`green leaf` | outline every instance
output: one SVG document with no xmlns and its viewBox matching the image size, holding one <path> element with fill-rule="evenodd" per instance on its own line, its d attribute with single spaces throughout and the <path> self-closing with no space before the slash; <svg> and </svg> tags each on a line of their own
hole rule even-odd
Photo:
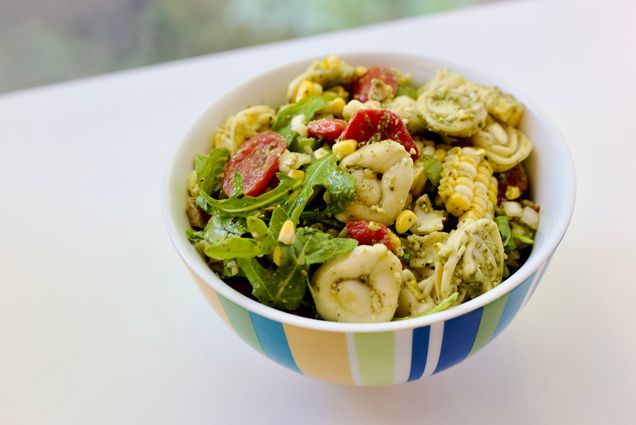
<svg viewBox="0 0 636 425">
<path fill-rule="evenodd" d="M 315 138 L 296 136 L 298 137 L 293 137 L 289 143 L 289 150 L 296 152 L 310 154 L 319 147 L 319 143 Z"/>
<path fill-rule="evenodd" d="M 276 241 L 280 233 L 282 226 L 285 221 L 289 219 L 289 217 L 283 208 L 277 206 L 273 210 L 269 225 L 269 231 L 272 236 Z"/>
<path fill-rule="evenodd" d="M 293 246 L 300 261 L 308 265 L 323 263 L 333 257 L 353 250 L 357 245 L 357 241 L 349 238 L 335 238 L 328 234 L 313 228 L 308 228 L 304 227 L 297 230 L 295 240 Z"/>
<path fill-rule="evenodd" d="M 272 128 L 288 140 L 288 144 L 292 141 L 292 137 L 297 133 L 291 129 L 291 122 L 294 117 L 302 113 L 307 121 L 311 120 L 317 111 L 326 105 L 328 99 L 324 96 L 319 96 L 315 95 L 294 103 L 283 106 L 278 112 L 275 122 Z"/>
<path fill-rule="evenodd" d="M 260 256 L 266 254 L 264 247 L 257 241 L 251 238 L 231 237 L 213 245 L 207 245 L 204 249 L 205 254 L 209 257 L 218 260 L 226 260 L 240 258 L 250 258 Z"/>
<path fill-rule="evenodd" d="M 211 211 L 211 216 L 206 226 L 202 232 L 204 241 L 208 244 L 213 245 L 221 242 L 229 237 L 239 237 L 247 231 L 245 220 L 241 218 L 224 216 L 215 211 Z"/>
<path fill-rule="evenodd" d="M 528 235 L 520 234 L 512 232 L 511 233 L 511 239 L 513 239 L 527 245 L 533 245 L 534 243 L 532 236 Z"/>
<path fill-rule="evenodd" d="M 443 300 L 436 306 L 430 310 L 420 314 L 410 316 L 402 317 L 394 319 L 394 321 L 406 320 L 409 319 L 426 316 L 446 310 L 451 307 L 455 304 L 459 296 L 459 292 L 454 292 Z"/>
<path fill-rule="evenodd" d="M 212 212 L 217 211 L 221 214 L 232 216 L 245 217 L 252 215 L 254 212 L 273 205 L 282 203 L 284 199 L 289 197 L 295 190 L 302 185 L 302 181 L 291 178 L 283 174 L 277 174 L 280 182 L 277 187 L 256 197 L 246 196 L 238 198 L 232 198 L 220 200 L 215 199 L 205 193 L 201 193 L 196 202 L 199 207 L 209 214 Z"/>
<path fill-rule="evenodd" d="M 299 306 L 309 286 L 309 265 L 323 263 L 334 256 L 348 252 L 357 246 L 356 240 L 350 239 L 334 238 L 327 234 L 314 229 L 306 228 L 299 228 L 296 232 L 295 242 L 290 246 L 280 245 L 283 252 L 281 266 L 272 271 L 262 266 L 256 259 L 241 258 L 237 260 L 241 268 L 253 287 L 253 294 L 260 302 L 285 310 L 294 310 Z M 270 223 L 270 233 L 274 226 Z"/>
<path fill-rule="evenodd" d="M 243 185 L 243 178 L 241 174 L 236 172 L 233 176 L 233 187 L 231 195 L 231 198 L 237 198 L 242 195 L 244 190 Z"/>
<path fill-rule="evenodd" d="M 224 172 L 225 165 L 230 155 L 229 149 L 224 148 L 215 148 L 207 155 L 197 154 L 194 159 L 195 169 L 200 190 L 204 193 L 209 195 L 220 190 L 222 180 Z"/>
<path fill-rule="evenodd" d="M 306 176 L 302 184 L 301 190 L 291 197 L 286 204 L 285 208 L 292 220 L 297 223 L 300 216 L 313 194 L 316 186 L 322 186 L 331 194 L 332 200 L 340 209 L 355 196 L 355 185 L 356 181 L 354 176 L 338 167 L 336 158 L 334 154 L 329 154 L 324 157 L 312 162 L 306 170 Z"/>
<path fill-rule="evenodd" d="M 417 160 L 422 164 L 427 178 L 431 183 L 434 187 L 438 187 L 439 183 L 441 177 L 442 165 L 440 161 L 433 157 L 428 155 L 421 155 Z"/>
<path fill-rule="evenodd" d="M 268 236 L 269 231 L 266 223 L 262 220 L 255 216 L 249 216 L 246 221 L 248 230 L 251 234 L 254 239 L 262 239 Z"/>
<path fill-rule="evenodd" d="M 203 240 L 203 232 L 201 231 L 196 231 L 192 229 L 186 229 L 186 236 L 188 240 L 192 243 L 194 243 Z"/>
<path fill-rule="evenodd" d="M 498 227 L 499 231 L 505 251 L 508 252 L 516 249 L 515 241 L 511 237 L 512 233 L 510 228 L 508 216 L 499 215 L 501 216 L 496 216 L 494 220 Z"/>
</svg>

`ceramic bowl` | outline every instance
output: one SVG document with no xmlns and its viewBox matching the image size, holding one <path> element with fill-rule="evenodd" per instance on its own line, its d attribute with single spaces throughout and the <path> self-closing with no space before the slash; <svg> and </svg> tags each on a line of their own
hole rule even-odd
<svg viewBox="0 0 636 425">
<path fill-rule="evenodd" d="M 521 92 L 496 79 L 456 64 L 416 55 L 392 53 L 353 53 L 339 55 L 350 64 L 369 66 L 379 65 L 396 67 L 412 74 L 414 81 L 421 83 L 431 78 L 438 69 L 445 68 L 458 72 L 469 80 L 497 86 L 514 94 L 527 108 L 521 127 L 534 143 L 533 153 L 526 163 L 534 200 L 541 205 L 541 221 L 533 250 L 525 264 L 515 273 L 494 289 L 470 301 L 445 311 L 423 317 L 384 323 L 358 324 L 330 322 L 304 318 L 271 308 L 246 297 L 228 286 L 210 270 L 203 259 L 185 237 L 188 221 L 184 209 L 186 201 L 186 183 L 195 154 L 209 151 L 212 134 L 227 116 L 255 104 L 279 105 L 284 104 L 287 84 L 307 68 L 310 59 L 288 64 L 249 80 L 214 101 L 192 127 L 180 144 L 172 160 L 165 189 L 164 212 L 168 231 L 176 250 L 214 311 L 243 341 L 278 364 L 301 374 L 335 383 L 366 386 L 392 384 L 416 380 L 438 373 L 464 360 L 486 345 L 505 329 L 528 301 L 538 286 L 569 223 L 573 211 L 575 196 L 575 180 L 571 157 L 557 129 L 541 110 Z"/>
</svg>

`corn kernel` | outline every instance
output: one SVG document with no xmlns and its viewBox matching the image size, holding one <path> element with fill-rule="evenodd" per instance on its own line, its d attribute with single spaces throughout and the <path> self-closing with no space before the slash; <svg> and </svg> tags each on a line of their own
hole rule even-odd
<svg viewBox="0 0 636 425">
<path fill-rule="evenodd" d="M 282 263 L 282 248 L 278 245 L 277 244 L 273 251 L 272 256 L 272 260 L 276 266 L 280 266 Z"/>
<path fill-rule="evenodd" d="M 395 250 L 399 250 L 401 247 L 401 241 L 398 236 L 393 233 L 394 232 L 389 231 L 388 235 L 389 237 L 389 239 Z"/>
<path fill-rule="evenodd" d="M 354 152 L 357 148 L 357 141 L 351 139 L 340 141 L 333 145 L 332 150 L 333 152 L 339 160 Z"/>
<path fill-rule="evenodd" d="M 300 180 L 304 180 L 305 174 L 306 173 L 302 170 L 299 170 L 293 169 L 289 171 L 287 175 L 292 178 L 295 179 Z"/>
<path fill-rule="evenodd" d="M 356 66 L 354 70 L 354 73 L 356 77 L 360 77 L 366 74 L 367 72 L 367 68 L 363 66 Z"/>
<path fill-rule="evenodd" d="M 295 239 L 295 224 L 289 219 L 284 222 L 282 226 L 278 237 L 278 241 L 287 245 L 291 245 Z"/>
<path fill-rule="evenodd" d="M 299 101 L 300 100 L 305 99 L 313 95 L 319 95 L 322 93 L 323 89 L 321 85 L 308 80 L 304 80 L 299 86 L 296 94 L 295 101 Z"/>
<path fill-rule="evenodd" d="M 416 214 L 412 211 L 407 209 L 402 211 L 398 216 L 395 223 L 395 228 L 398 233 L 402 234 L 406 232 L 416 223 L 417 219 Z"/>
<path fill-rule="evenodd" d="M 344 108 L 346 104 L 343 98 L 337 97 L 330 101 L 322 108 L 318 110 L 318 113 L 326 114 L 330 114 L 342 116 Z"/>
</svg>

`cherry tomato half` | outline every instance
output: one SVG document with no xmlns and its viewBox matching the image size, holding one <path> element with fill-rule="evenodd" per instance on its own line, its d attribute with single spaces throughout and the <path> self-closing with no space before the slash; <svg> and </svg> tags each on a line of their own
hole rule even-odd
<svg viewBox="0 0 636 425">
<path fill-rule="evenodd" d="M 387 85 L 391 87 L 394 95 L 397 91 L 398 84 L 392 72 L 386 68 L 380 67 L 373 67 L 368 69 L 367 73 L 355 80 L 352 86 L 352 96 L 362 102 L 366 102 L 368 99 L 368 95 L 372 87 L 372 81 L 375 79 L 383 81 Z"/>
<path fill-rule="evenodd" d="M 310 121 L 307 125 L 308 135 L 314 138 L 332 142 L 336 140 L 342 133 L 346 127 L 346 121 L 338 119 L 321 119 Z"/>
<path fill-rule="evenodd" d="M 383 243 L 389 250 L 394 251 L 394 247 L 390 239 L 388 227 L 380 223 L 370 222 L 361 220 L 363 221 L 351 221 L 346 223 L 347 234 L 353 239 L 357 240 L 360 245 L 373 245 L 377 243 Z"/>
<path fill-rule="evenodd" d="M 242 144 L 238 151 L 232 154 L 226 165 L 222 185 L 225 196 L 231 196 L 234 188 L 234 176 L 237 172 L 243 177 L 243 194 L 250 196 L 256 196 L 265 192 L 267 185 L 274 176 L 278 169 L 278 158 L 287 146 L 285 139 L 278 133 L 271 131 L 265 131 L 254 136 Z"/>
<path fill-rule="evenodd" d="M 417 147 L 406 127 L 398 115 L 392 111 L 386 110 L 362 109 L 355 113 L 342 134 L 342 140 L 353 139 L 359 142 L 365 142 L 369 140 L 376 134 L 380 135 L 381 140 L 389 139 L 400 143 L 411 156 L 413 160 L 419 158 L 419 152 Z"/>
</svg>

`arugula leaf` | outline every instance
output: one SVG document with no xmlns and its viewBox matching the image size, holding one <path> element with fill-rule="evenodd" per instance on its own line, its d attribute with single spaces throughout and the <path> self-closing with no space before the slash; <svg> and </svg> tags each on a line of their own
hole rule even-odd
<svg viewBox="0 0 636 425">
<path fill-rule="evenodd" d="M 336 255 L 348 252 L 354 248 L 358 243 L 352 239 L 333 238 L 328 234 L 309 228 L 298 228 L 296 234 L 295 241 L 291 246 L 281 245 L 283 253 L 281 266 L 272 271 L 264 267 L 254 258 L 239 258 L 237 262 L 253 287 L 253 295 L 261 302 L 285 310 L 294 310 L 300 305 L 309 285 L 309 266 L 324 262 Z M 270 222 L 270 233 L 273 227 Z"/>
<path fill-rule="evenodd" d="M 283 106 L 278 112 L 275 123 L 271 128 L 287 139 L 289 144 L 292 140 L 293 136 L 297 133 L 291 129 L 291 122 L 294 117 L 302 113 L 307 121 L 311 120 L 316 112 L 320 109 L 325 106 L 328 100 L 325 96 L 314 95 L 291 104 Z"/>
<path fill-rule="evenodd" d="M 274 208 L 271 216 L 269 226 L 269 232 L 276 241 L 280 233 L 282 226 L 285 221 L 289 219 L 289 217 L 283 208 L 278 206 Z"/>
<path fill-rule="evenodd" d="M 218 200 L 213 198 L 206 193 L 202 193 L 197 197 L 196 202 L 199 207 L 210 215 L 215 212 L 225 215 L 241 217 L 246 217 L 253 214 L 255 211 L 280 203 L 302 184 L 301 180 L 291 178 L 283 174 L 277 174 L 280 181 L 279 185 L 275 188 L 256 197 L 247 196 Z"/>
<path fill-rule="evenodd" d="M 203 232 L 201 231 L 196 231 L 192 229 L 186 229 L 186 236 L 188 240 L 192 243 L 194 243 L 203 240 Z"/>
<path fill-rule="evenodd" d="M 240 218 L 223 216 L 215 211 L 211 211 L 211 216 L 202 233 L 203 240 L 208 244 L 213 245 L 221 242 L 229 237 L 239 237 L 247 231 L 245 220 Z"/>
<path fill-rule="evenodd" d="M 293 247 L 298 256 L 298 260 L 308 265 L 322 263 L 337 255 L 343 254 L 352 250 L 357 246 L 357 241 L 350 238 L 335 238 L 328 234 L 313 228 L 306 228 L 304 227 L 297 230 Z"/>
<path fill-rule="evenodd" d="M 433 187 L 437 187 L 441 178 L 442 165 L 440 161 L 433 157 L 428 155 L 421 155 L 418 161 L 420 161 L 424 168 L 424 172 L 427 178 L 431 183 Z"/>
<path fill-rule="evenodd" d="M 509 252 L 516 249 L 516 245 L 514 239 L 511 237 L 512 233 L 510 228 L 508 216 L 501 215 L 500 216 L 496 216 L 494 220 L 498 227 L 499 231 L 505 251 Z"/>
<path fill-rule="evenodd" d="M 194 159 L 195 169 L 200 190 L 204 193 L 209 195 L 220 190 L 222 178 L 224 173 L 225 164 L 229 158 L 230 154 L 229 150 L 225 148 L 214 148 L 208 155 L 197 154 Z"/>
<path fill-rule="evenodd" d="M 293 137 L 289 143 L 288 149 L 291 151 L 302 153 L 310 154 L 319 147 L 319 143 L 316 139 L 308 137 L 303 137 L 299 136 L 297 137 Z"/>
<path fill-rule="evenodd" d="M 233 189 L 231 194 L 231 198 L 237 198 L 243 194 L 243 178 L 241 174 L 236 172 L 233 176 Z"/>
<path fill-rule="evenodd" d="M 353 198 L 355 194 L 355 185 L 356 181 L 354 176 L 338 167 L 336 158 L 334 154 L 329 154 L 324 157 L 313 161 L 306 170 L 306 176 L 301 187 L 300 191 L 291 197 L 286 204 L 285 208 L 292 220 L 297 223 L 300 216 L 313 194 L 315 186 L 322 186 L 331 194 L 333 202 L 342 210 L 345 204 Z"/>
<path fill-rule="evenodd" d="M 520 234 L 513 232 L 511 232 L 511 239 L 513 239 L 524 244 L 528 245 L 532 245 L 534 244 L 534 240 L 533 239 L 530 235 Z"/>
</svg>

